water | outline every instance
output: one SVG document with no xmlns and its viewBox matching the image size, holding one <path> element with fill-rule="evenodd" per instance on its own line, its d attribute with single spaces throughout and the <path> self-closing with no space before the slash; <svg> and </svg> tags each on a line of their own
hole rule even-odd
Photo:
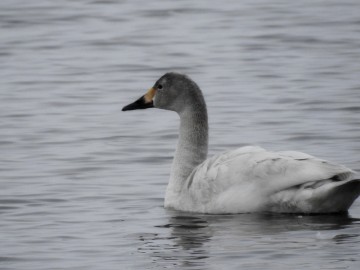
<svg viewBox="0 0 360 270">
<path fill-rule="evenodd" d="M 246 144 L 260 145 L 271 150 L 299 150 L 346 165 L 360 172 L 360 82 L 360 38 L 359 1 L 217 1 L 101 1 L 93 0 L 71 1 L 39 1 L 1 0 L 0 5 L 0 182 L 0 269 L 285 269 L 360 269 L 360 200 L 356 201 L 347 216 L 298 216 L 251 214 L 214 216 L 189 214 L 164 210 L 162 204 L 177 136 L 178 117 L 173 113 L 153 109 L 123 113 L 120 108 L 142 95 L 165 71 L 176 71 L 188 73 L 202 88 L 208 105 L 210 124 L 210 155 Z"/>
</svg>

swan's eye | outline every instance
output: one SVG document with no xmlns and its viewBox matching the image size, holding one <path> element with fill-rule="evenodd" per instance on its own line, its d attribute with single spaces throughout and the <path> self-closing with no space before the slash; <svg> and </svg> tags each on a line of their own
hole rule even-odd
<svg viewBox="0 0 360 270">
<path fill-rule="evenodd" d="M 160 90 L 164 88 L 163 87 L 160 83 L 157 88 Z"/>
</svg>

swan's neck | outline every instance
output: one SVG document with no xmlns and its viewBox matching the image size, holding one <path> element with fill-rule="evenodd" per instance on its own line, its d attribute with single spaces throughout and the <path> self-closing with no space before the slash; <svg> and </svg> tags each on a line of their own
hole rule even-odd
<svg viewBox="0 0 360 270">
<path fill-rule="evenodd" d="M 207 156 L 208 146 L 208 126 L 206 106 L 203 106 L 203 108 L 199 108 L 186 110 L 179 114 L 180 116 L 180 123 L 179 138 L 172 166 L 169 184 L 167 190 L 167 197 L 174 196 L 180 192 L 186 181 L 186 180 L 196 166 L 197 166 L 205 160 Z"/>
</svg>

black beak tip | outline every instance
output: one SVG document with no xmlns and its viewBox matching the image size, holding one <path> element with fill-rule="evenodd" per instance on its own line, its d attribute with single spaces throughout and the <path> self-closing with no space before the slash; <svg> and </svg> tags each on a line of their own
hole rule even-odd
<svg viewBox="0 0 360 270">
<path fill-rule="evenodd" d="M 132 110 L 143 109 L 152 108 L 154 107 L 153 102 L 154 101 L 149 102 L 145 102 L 145 99 L 142 97 L 136 101 L 122 108 L 122 111 L 127 111 Z"/>
<path fill-rule="evenodd" d="M 132 104 L 129 104 L 123 107 L 122 110 L 123 111 L 135 110 L 138 109 L 139 105 L 138 107 L 138 104 L 134 103 L 130 103 Z"/>
<path fill-rule="evenodd" d="M 128 111 L 128 109 L 129 111 L 128 106 L 124 106 L 122 109 L 122 111 Z"/>
</svg>

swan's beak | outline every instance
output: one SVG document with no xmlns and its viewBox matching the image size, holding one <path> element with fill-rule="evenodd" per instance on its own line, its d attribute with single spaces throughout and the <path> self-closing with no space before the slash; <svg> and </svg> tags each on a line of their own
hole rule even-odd
<svg viewBox="0 0 360 270">
<path fill-rule="evenodd" d="M 153 96 L 154 98 L 156 91 L 153 87 L 149 89 L 147 93 L 134 102 L 122 108 L 122 111 L 134 110 L 139 109 L 145 109 L 154 107 L 153 102 Z"/>
</svg>

